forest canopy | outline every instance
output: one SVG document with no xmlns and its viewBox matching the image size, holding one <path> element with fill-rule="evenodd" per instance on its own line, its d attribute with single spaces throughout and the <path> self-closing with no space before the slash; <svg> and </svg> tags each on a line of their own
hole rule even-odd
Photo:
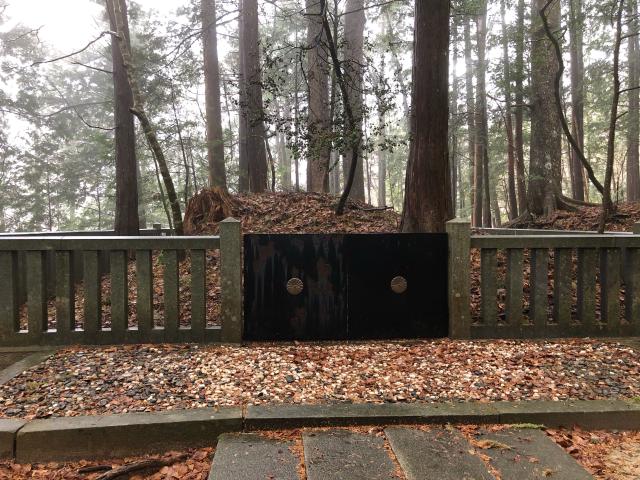
<svg viewBox="0 0 640 480">
<path fill-rule="evenodd" d="M 446 216 L 469 217 L 475 226 L 495 226 L 603 201 L 610 214 L 618 201 L 640 201 L 639 144 L 640 48 L 638 42 L 638 0 L 467 0 L 414 2 L 407 0 L 179 0 L 162 2 L 123 0 L 73 0 L 80 8 L 58 12 L 41 25 L 16 3 L 45 8 L 46 0 L 0 0 L 0 231 L 113 229 L 124 234 L 158 221 L 178 229 L 191 197 L 206 186 L 227 192 L 300 191 L 324 192 L 350 198 L 401 211 L 426 201 L 411 197 L 428 189 Z M 56 31 L 82 32 L 63 40 L 46 33 L 56 21 Z M 425 131 L 446 138 L 443 146 L 421 139 Z M 446 169 L 446 176 L 433 173 L 434 164 Z M 438 131 L 439 113 L 449 117 Z M 406 228 L 422 228 L 405 219 Z"/>
</svg>

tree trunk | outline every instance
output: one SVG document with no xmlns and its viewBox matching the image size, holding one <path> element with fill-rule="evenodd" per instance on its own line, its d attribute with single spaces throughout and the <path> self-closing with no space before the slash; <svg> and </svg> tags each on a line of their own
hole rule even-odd
<svg viewBox="0 0 640 480">
<path fill-rule="evenodd" d="M 258 11 L 257 0 L 242 0 L 241 14 L 243 22 L 242 34 L 243 40 L 243 65 L 244 69 L 241 81 L 244 83 L 244 89 L 246 93 L 246 103 L 243 107 L 243 114 L 246 118 L 247 138 L 246 150 L 248 167 L 249 183 L 250 192 L 263 192 L 267 189 L 268 171 L 265 140 L 264 114 L 261 81 L 261 74 L 260 65 Z"/>
<path fill-rule="evenodd" d="M 117 38 L 112 36 L 111 52 L 113 65 L 114 103 L 115 142 L 116 158 L 116 182 L 115 217 L 114 230 L 117 235 L 127 235 L 132 236 L 139 235 L 138 192 L 138 172 L 135 147 L 135 136 L 134 117 L 130 110 L 133 106 L 133 94 L 128 80 L 123 58 Z M 130 48 L 130 36 L 126 4 L 125 0 L 107 0 L 106 4 L 111 30 L 116 32 L 117 28 L 115 13 L 115 2 L 119 3 L 123 18 L 123 30 L 127 47 Z"/>
<path fill-rule="evenodd" d="M 348 96 L 355 121 L 354 129 L 347 129 L 345 136 L 347 143 L 353 145 L 355 138 L 362 136 L 363 98 L 362 92 L 363 80 L 364 40 L 365 14 L 364 9 L 364 0 L 347 0 L 344 17 L 344 63 L 345 79 L 347 83 Z M 362 160 L 356 164 L 353 184 L 350 191 L 349 199 L 365 201 L 364 182 L 364 166 Z M 344 170 L 347 175 L 350 170 L 353 153 L 348 146 L 344 155 Z M 360 152 L 355 156 L 360 157 Z"/>
<path fill-rule="evenodd" d="M 332 69 L 331 76 L 330 105 L 330 123 L 332 136 L 330 162 L 330 192 L 334 195 L 339 195 L 341 191 L 341 182 L 340 184 L 341 174 L 340 153 L 336 144 L 336 138 L 337 138 L 335 125 L 338 114 L 339 99 L 337 78 L 335 69 Z M 333 5 L 332 31 L 334 40 L 338 37 L 339 26 L 340 22 L 339 11 L 339 0 L 334 0 Z"/>
<path fill-rule="evenodd" d="M 449 143 L 451 178 L 451 187 L 452 215 L 456 217 L 458 188 L 457 189 L 458 177 L 458 152 L 457 148 L 458 140 L 458 124 L 457 120 L 458 114 L 458 98 L 459 94 L 458 89 L 457 63 L 458 59 L 458 41 L 453 42 L 452 78 L 451 97 L 450 104 L 451 118 L 456 119 L 449 130 Z M 457 38 L 457 22 L 453 22 L 453 26 L 454 32 L 453 37 Z"/>
<path fill-rule="evenodd" d="M 175 235 L 183 235 L 183 224 L 180 204 L 163 151 L 159 142 L 154 128 L 145 111 L 141 93 L 137 84 L 135 66 L 132 60 L 126 34 L 124 33 L 126 12 L 122 7 L 126 7 L 125 0 L 120 0 L 113 5 L 113 10 L 120 51 L 133 97 L 133 106 L 130 110 L 137 117 L 139 121 L 163 179 L 170 205 Z"/>
<path fill-rule="evenodd" d="M 487 5 L 486 0 L 484 0 L 477 18 L 476 26 L 478 57 L 476 104 L 476 132 L 477 136 L 476 149 L 476 155 L 477 161 L 481 170 L 481 179 L 478 183 L 482 186 L 482 225 L 486 228 L 492 227 L 491 214 L 491 196 L 488 145 L 488 130 L 486 96 L 486 37 L 487 33 L 486 20 Z"/>
<path fill-rule="evenodd" d="M 248 192 L 250 189 L 249 172 L 248 147 L 248 137 L 249 131 L 247 110 L 248 100 L 246 75 L 245 73 L 246 69 L 245 65 L 246 61 L 245 34 L 245 21 L 243 8 L 241 1 L 240 6 L 240 14 L 238 18 L 238 101 L 238 109 L 239 113 L 238 118 L 239 123 L 238 130 L 238 148 L 239 152 L 238 167 L 238 188 L 239 192 Z"/>
<path fill-rule="evenodd" d="M 330 136 L 329 79 L 330 72 L 326 47 L 326 36 L 323 29 L 322 14 L 318 0 L 306 0 L 306 15 L 308 20 L 307 41 L 307 67 L 308 101 L 308 113 L 307 126 L 309 138 L 307 160 L 307 191 L 318 192 L 328 192 L 329 182 L 329 170 L 331 146 Z"/>
<path fill-rule="evenodd" d="M 379 149 L 377 156 L 378 162 L 378 170 L 377 203 L 379 207 L 386 206 L 386 178 L 387 174 L 386 161 L 386 153 L 383 149 Z"/>
<path fill-rule="evenodd" d="M 207 145 L 209 186 L 227 189 L 226 174 L 224 158 L 224 141 L 222 125 L 220 76 L 217 47 L 216 8 L 215 0 L 201 0 L 201 9 L 204 64 L 205 99 L 207 123 L 206 127 Z"/>
<path fill-rule="evenodd" d="M 640 82 L 640 47 L 638 33 L 639 29 L 638 12 L 638 0 L 628 0 L 628 18 L 635 19 L 629 23 L 628 40 L 628 84 L 627 88 L 631 88 L 628 93 L 628 103 L 627 156 L 627 201 L 640 201 L 640 148 L 639 144 L 640 124 L 640 89 L 637 88 Z"/>
<path fill-rule="evenodd" d="M 515 130 L 514 137 L 516 160 L 516 182 L 518 197 L 518 208 L 519 214 L 523 214 L 527 208 L 526 181 L 524 154 L 523 124 L 524 116 L 524 80 L 525 76 L 524 65 L 524 53 L 525 31 L 524 25 L 525 7 L 525 0 L 518 0 L 517 13 L 517 25 L 515 50 L 516 56 L 515 66 L 516 70 L 515 75 Z"/>
<path fill-rule="evenodd" d="M 300 135 L 300 107 L 299 96 L 300 86 L 299 63 L 298 59 L 296 59 L 294 67 L 294 123 L 295 127 L 294 142 L 295 147 L 294 152 L 295 187 L 296 192 L 300 192 L 300 186 L 299 163 L 300 157 L 299 153 L 300 149 L 299 147 Z M 296 25 L 295 34 L 295 44 L 298 45 L 298 31 Z"/>
<path fill-rule="evenodd" d="M 277 133 L 278 145 L 278 153 L 280 168 L 280 178 L 281 188 L 285 191 L 290 191 L 292 186 L 291 177 L 291 160 L 287 146 L 287 137 L 285 131 L 280 131 Z M 283 121 L 283 125 L 285 125 L 290 117 L 291 113 L 291 106 L 287 103 L 283 110 L 282 117 Z M 280 112 L 280 107 L 276 104 L 277 111 Z"/>
<path fill-rule="evenodd" d="M 475 96 L 473 83 L 474 69 L 472 57 L 471 22 L 471 17 L 465 21 L 464 30 L 465 54 L 465 64 L 466 68 L 465 75 L 467 114 L 468 149 L 470 181 L 470 200 L 472 224 L 475 227 L 481 226 L 482 218 L 482 164 L 477 160 L 476 153 L 476 115 Z"/>
<path fill-rule="evenodd" d="M 558 207 L 558 200 L 561 194 L 561 127 L 554 100 L 555 90 L 554 84 L 558 63 L 551 41 L 547 38 L 539 11 L 546 5 L 547 0 L 532 0 L 531 77 L 531 124 L 530 165 L 528 195 L 528 212 L 539 216 L 552 214 Z M 557 32 L 560 27 L 560 4 L 556 2 L 546 11 L 551 32 Z"/>
<path fill-rule="evenodd" d="M 584 76 L 583 55 L 583 39 L 584 17 L 582 13 L 582 0 L 569 0 L 569 24 L 571 68 L 571 84 L 572 126 L 572 132 L 581 150 L 584 151 L 584 97 L 583 80 Z M 575 150 L 570 149 L 570 165 L 572 192 L 573 198 L 583 202 L 585 198 L 584 191 L 585 187 L 584 182 L 583 167 Z"/>
<path fill-rule="evenodd" d="M 401 227 L 403 232 L 444 232 L 446 223 L 452 216 L 448 146 L 448 73 L 449 17 L 450 5 L 448 0 L 422 0 L 415 3 L 415 13 L 412 102 L 412 133 L 409 158 L 407 167 L 404 206 Z"/>
<path fill-rule="evenodd" d="M 507 140 L 507 158 L 508 214 L 509 219 L 512 220 L 518 217 L 518 210 L 516 190 L 515 167 L 515 148 L 513 134 L 512 114 L 511 109 L 511 81 L 509 51 L 509 35 L 506 27 L 505 12 L 505 0 L 501 0 L 500 6 L 501 10 L 503 58 L 503 77 L 505 101 L 504 114 L 504 118 Z"/>
<path fill-rule="evenodd" d="M 604 233 L 606 222 L 613 211 L 612 192 L 611 194 L 615 155 L 616 126 L 619 118 L 618 113 L 621 83 L 619 74 L 620 54 L 622 39 L 622 19 L 624 8 L 624 0 L 616 0 L 616 6 L 617 10 L 615 20 L 616 29 L 613 56 L 613 88 L 612 101 L 610 113 L 607 149 L 607 157 L 602 207 L 603 211 L 598 230 L 600 234 Z"/>
</svg>

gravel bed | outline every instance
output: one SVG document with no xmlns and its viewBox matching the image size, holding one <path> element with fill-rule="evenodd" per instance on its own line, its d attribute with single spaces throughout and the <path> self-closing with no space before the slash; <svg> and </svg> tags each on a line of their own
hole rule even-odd
<svg viewBox="0 0 640 480">
<path fill-rule="evenodd" d="M 236 405 L 274 403 L 448 401 L 546 400 L 624 398 L 640 396 L 640 351 L 619 343 L 590 340 L 535 341 L 435 341 L 310 344 L 263 344 L 240 347 L 183 345 L 102 347 L 66 349 L 0 387 L 0 417 L 38 418 Z"/>
</svg>

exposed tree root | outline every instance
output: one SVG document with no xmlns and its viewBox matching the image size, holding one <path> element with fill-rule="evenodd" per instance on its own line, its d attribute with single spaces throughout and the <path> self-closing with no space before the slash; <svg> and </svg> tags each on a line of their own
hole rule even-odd
<svg viewBox="0 0 640 480">
<path fill-rule="evenodd" d="M 561 196 L 562 201 L 566 203 L 567 204 L 580 207 L 597 207 L 601 205 L 600 203 L 596 203 L 577 200 L 563 195 L 564 196 Z"/>
<path fill-rule="evenodd" d="M 184 224 L 185 233 L 189 235 L 197 233 L 198 227 L 209 224 L 216 224 L 225 219 L 234 215 L 237 209 L 237 204 L 233 197 L 223 188 L 219 187 L 204 189 L 189 200 L 185 213 Z"/>
<path fill-rule="evenodd" d="M 181 455 L 175 456 L 165 459 L 150 459 L 128 464 L 118 468 L 109 471 L 97 477 L 97 480 L 114 480 L 142 470 L 158 470 L 164 467 L 173 465 L 174 464 L 185 460 L 189 457 L 186 453 Z"/>
</svg>

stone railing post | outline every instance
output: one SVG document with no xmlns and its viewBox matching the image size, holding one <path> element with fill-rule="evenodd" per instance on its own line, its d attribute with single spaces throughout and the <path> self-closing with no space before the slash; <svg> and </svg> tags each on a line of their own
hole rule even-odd
<svg viewBox="0 0 640 480">
<path fill-rule="evenodd" d="M 221 342 L 226 343 L 241 343 L 243 330 L 242 307 L 242 247 L 241 222 L 232 218 L 228 218 L 220 223 L 220 248 L 221 266 L 220 270 L 221 280 Z"/>
<path fill-rule="evenodd" d="M 471 330 L 470 301 L 470 221 L 459 219 L 454 219 L 446 223 L 446 231 L 448 235 L 449 256 L 448 261 L 448 295 L 449 317 L 449 337 L 456 339 L 463 339 L 470 338 Z"/>
<path fill-rule="evenodd" d="M 638 235 L 640 235 L 640 222 L 635 222 L 633 226 L 633 234 Z"/>
</svg>

